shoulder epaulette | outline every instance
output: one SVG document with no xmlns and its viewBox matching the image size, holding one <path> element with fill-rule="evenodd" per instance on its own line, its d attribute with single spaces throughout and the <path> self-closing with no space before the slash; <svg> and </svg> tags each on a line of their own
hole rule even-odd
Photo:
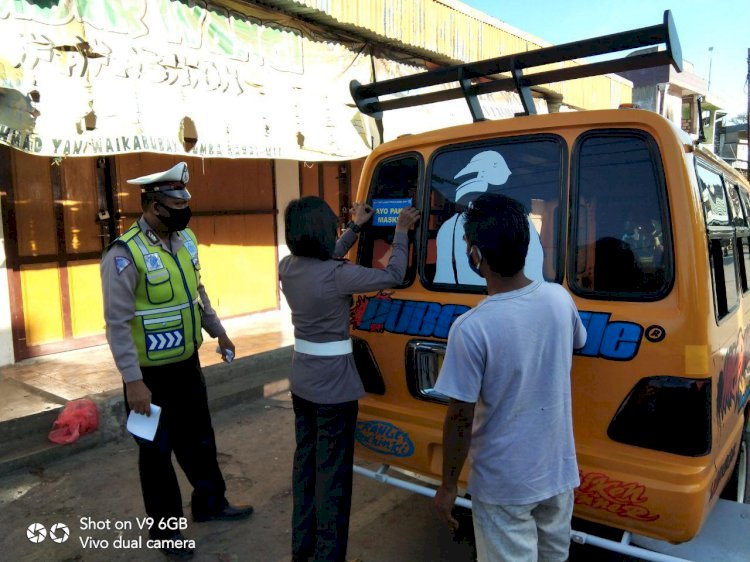
<svg viewBox="0 0 750 562">
<path fill-rule="evenodd" d="M 106 254 L 114 245 L 119 244 L 123 245 L 127 248 L 127 243 L 135 237 L 140 231 L 140 226 L 139 228 L 136 222 L 124 233 L 119 237 L 110 243 L 105 249 L 102 254 L 103 258 Z"/>
</svg>

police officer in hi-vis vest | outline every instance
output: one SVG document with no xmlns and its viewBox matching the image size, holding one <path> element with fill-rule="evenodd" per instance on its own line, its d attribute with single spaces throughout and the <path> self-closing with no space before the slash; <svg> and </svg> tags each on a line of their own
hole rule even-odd
<svg viewBox="0 0 750 562">
<path fill-rule="evenodd" d="M 142 216 L 106 250 L 101 265 L 101 270 L 107 338 L 117 367 L 123 377 L 127 410 L 149 415 L 151 402 L 162 408 L 157 432 L 152 442 L 136 437 L 139 448 L 139 470 L 146 513 L 155 520 L 149 534 L 155 539 L 183 538 L 178 531 L 158 528 L 160 521 L 183 516 L 181 495 L 171 458 L 172 451 L 193 487 L 192 521 L 231 520 L 248 517 L 254 509 L 250 506 L 232 507 L 225 498 L 225 483 L 217 462 L 215 439 L 208 407 L 205 384 L 198 357 L 203 328 L 212 337 L 217 337 L 225 361 L 234 355 L 235 348 L 212 307 L 201 281 L 196 236 L 187 227 L 190 217 L 187 164 L 180 163 L 170 169 L 127 181 L 141 186 Z M 172 557 L 186 559 L 193 555 L 192 549 L 175 540 L 159 542 L 168 545 L 161 550 Z"/>
</svg>

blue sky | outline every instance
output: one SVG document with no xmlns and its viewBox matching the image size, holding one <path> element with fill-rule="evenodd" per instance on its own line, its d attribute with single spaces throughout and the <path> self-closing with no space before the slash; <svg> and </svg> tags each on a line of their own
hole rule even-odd
<svg viewBox="0 0 750 562">
<path fill-rule="evenodd" d="M 695 73 L 708 80 L 710 64 L 710 90 L 722 97 L 731 113 L 744 113 L 747 109 L 747 58 L 750 45 L 750 0 L 715 0 L 711 2 L 692 0 L 673 0 L 660 2 L 652 0 L 535 0 L 531 1 L 461 0 L 466 4 L 551 43 L 558 44 L 662 23 L 664 10 L 671 9 L 682 49 L 683 59 L 693 63 Z M 713 58 L 708 50 L 713 46 Z"/>
</svg>

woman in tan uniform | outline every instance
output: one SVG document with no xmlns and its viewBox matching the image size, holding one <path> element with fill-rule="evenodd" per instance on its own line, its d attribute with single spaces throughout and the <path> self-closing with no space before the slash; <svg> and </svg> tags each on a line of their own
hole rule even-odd
<svg viewBox="0 0 750 562">
<path fill-rule="evenodd" d="M 355 205 L 354 219 L 341 237 L 336 241 L 337 218 L 325 201 L 316 197 L 304 197 L 289 204 L 285 211 L 286 241 L 292 255 L 280 260 L 279 271 L 282 290 L 292 311 L 292 320 L 295 330 L 295 346 L 290 381 L 295 417 L 296 450 L 294 458 L 293 483 L 292 560 L 297 561 L 344 562 L 346 555 L 351 497 L 354 438 L 359 398 L 364 395 L 364 388 L 356 369 L 349 334 L 349 316 L 352 294 L 388 288 L 401 284 L 407 267 L 408 231 L 419 220 L 419 212 L 413 207 L 406 208 L 400 213 L 394 235 L 392 252 L 388 265 L 383 269 L 372 269 L 349 263 L 341 258 L 354 243 L 360 228 L 373 216 L 373 208 L 360 203 Z"/>
</svg>

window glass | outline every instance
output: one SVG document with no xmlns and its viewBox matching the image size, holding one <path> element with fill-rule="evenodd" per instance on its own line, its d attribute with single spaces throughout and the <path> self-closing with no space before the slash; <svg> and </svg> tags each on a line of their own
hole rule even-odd
<svg viewBox="0 0 750 562">
<path fill-rule="evenodd" d="M 697 173 L 704 213 L 707 225 L 714 226 L 729 225 L 728 205 L 726 195 L 724 191 L 722 178 L 719 174 L 700 165 L 697 165 Z"/>
<path fill-rule="evenodd" d="M 744 213 L 746 218 L 750 216 L 750 200 L 745 190 L 737 186 Z"/>
<path fill-rule="evenodd" d="M 599 294 L 612 298 L 635 299 L 653 297 L 665 292 L 671 280 L 671 250 L 668 246 L 668 227 L 661 173 L 656 165 L 659 155 L 654 146 L 645 135 L 610 132 L 586 136 L 579 144 L 577 163 L 577 197 L 574 203 L 574 219 L 577 224 L 572 288 L 583 296 Z"/>
<path fill-rule="evenodd" d="M 743 238 L 738 238 L 737 242 L 738 260 L 742 292 L 746 292 L 750 287 L 748 276 L 750 275 L 750 238 L 747 237 Z"/>
<path fill-rule="evenodd" d="M 729 193 L 729 200 L 732 217 L 732 225 L 737 226 L 743 226 L 746 224 L 739 193 L 737 186 L 727 184 L 727 190 Z"/>
<path fill-rule="evenodd" d="M 398 213 L 403 206 L 413 205 L 418 190 L 421 157 L 414 155 L 406 155 L 390 159 L 379 164 L 373 176 L 368 202 L 376 208 L 376 215 L 364 226 L 360 235 L 358 263 L 368 267 L 383 268 L 387 266 L 391 253 L 391 247 Z M 410 237 L 409 268 L 406 275 L 407 283 L 413 280 L 415 272 L 413 253 L 413 229 L 409 235 Z"/>
<path fill-rule="evenodd" d="M 710 245 L 712 272 L 714 283 L 714 296 L 717 309 L 717 317 L 721 318 L 733 310 L 738 303 L 738 291 L 735 268 L 734 243 L 733 239 L 710 239 Z"/>
<path fill-rule="evenodd" d="M 525 206 L 529 214 L 530 242 L 524 272 L 532 279 L 556 280 L 557 276 L 558 228 L 560 221 L 560 199 L 564 148 L 560 139 L 551 137 L 527 137 L 520 139 L 505 139 L 479 144 L 457 146 L 440 152 L 433 158 L 429 178 L 429 213 L 427 225 L 423 281 L 427 286 L 468 292 L 484 290 L 487 281 L 469 268 L 461 212 L 475 199 L 485 192 L 500 193 L 516 199 Z"/>
<path fill-rule="evenodd" d="M 737 279 L 735 267 L 735 241 L 731 239 L 726 239 L 721 241 L 722 251 L 722 265 L 724 272 L 724 279 L 728 310 L 732 309 L 738 304 L 739 292 L 737 284 Z"/>
</svg>

